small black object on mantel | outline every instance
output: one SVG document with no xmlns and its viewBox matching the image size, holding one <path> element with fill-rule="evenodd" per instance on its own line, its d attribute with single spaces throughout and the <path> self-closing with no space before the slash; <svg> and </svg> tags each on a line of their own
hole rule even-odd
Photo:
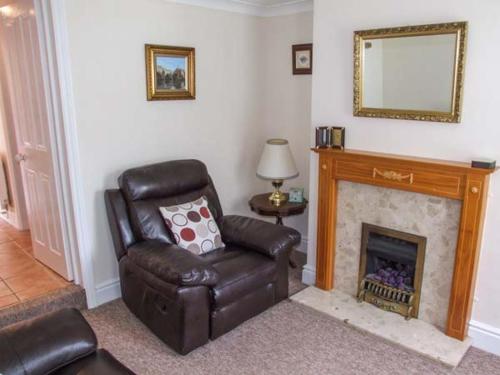
<svg viewBox="0 0 500 375">
<path fill-rule="evenodd" d="M 471 162 L 471 166 L 474 168 L 491 169 L 495 169 L 496 167 L 496 160 L 488 159 L 476 159 L 478 160 L 474 160 Z"/>
</svg>

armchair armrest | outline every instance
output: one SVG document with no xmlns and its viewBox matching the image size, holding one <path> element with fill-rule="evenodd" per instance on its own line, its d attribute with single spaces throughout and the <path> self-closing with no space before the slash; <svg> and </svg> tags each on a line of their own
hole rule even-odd
<svg viewBox="0 0 500 375">
<path fill-rule="evenodd" d="M 33 319 L 14 324 L 0 330 L 0 374 L 27 374 L 38 375 L 50 373 L 72 362 L 95 352 L 97 348 L 97 339 L 92 329 L 77 309 L 64 309 Z"/>
<path fill-rule="evenodd" d="M 284 253 L 288 253 L 292 247 L 299 244 L 301 237 L 300 233 L 294 229 L 247 217 L 233 215 L 223 216 L 220 222 L 220 227 L 223 241 L 227 244 L 233 244 L 259 252 L 272 258 L 276 258 Z"/>
<path fill-rule="evenodd" d="M 218 282 L 219 276 L 216 270 L 207 262 L 202 258 L 176 245 L 157 241 L 142 241 L 128 248 L 128 256 L 131 261 L 144 270 L 154 275 L 163 281 L 180 286 L 213 286 Z"/>
</svg>

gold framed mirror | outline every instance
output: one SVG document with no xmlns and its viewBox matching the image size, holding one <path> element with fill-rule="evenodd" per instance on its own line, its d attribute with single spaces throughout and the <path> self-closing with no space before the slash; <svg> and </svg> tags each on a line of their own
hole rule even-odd
<svg viewBox="0 0 500 375">
<path fill-rule="evenodd" d="M 354 32 L 354 116 L 417 120 L 451 123 L 459 123 L 461 115 L 467 32 L 467 21 L 449 23 L 388 28 L 359 31 Z"/>
</svg>

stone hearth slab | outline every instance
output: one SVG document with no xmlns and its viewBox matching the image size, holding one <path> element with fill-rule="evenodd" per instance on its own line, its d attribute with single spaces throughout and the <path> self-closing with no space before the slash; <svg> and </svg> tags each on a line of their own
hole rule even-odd
<svg viewBox="0 0 500 375">
<path fill-rule="evenodd" d="M 294 301 L 308 306 L 342 321 L 356 328 L 370 333 L 452 367 L 456 367 L 460 362 L 471 345 L 470 337 L 463 342 L 447 336 L 433 325 L 417 319 L 406 320 L 400 315 L 382 310 L 366 302 L 360 303 L 352 296 L 336 290 L 326 291 L 311 286 L 289 298 Z"/>
</svg>

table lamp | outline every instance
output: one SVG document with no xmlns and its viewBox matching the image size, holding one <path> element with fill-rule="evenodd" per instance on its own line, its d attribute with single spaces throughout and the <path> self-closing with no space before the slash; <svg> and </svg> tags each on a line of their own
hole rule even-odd
<svg viewBox="0 0 500 375">
<path fill-rule="evenodd" d="M 275 191 L 268 197 L 274 206 L 279 206 L 286 201 L 286 195 L 280 191 L 282 185 L 284 180 L 297 177 L 299 174 L 289 147 L 288 141 L 284 139 L 268 139 L 265 144 L 257 170 L 257 176 L 266 180 L 271 180 Z"/>
</svg>

